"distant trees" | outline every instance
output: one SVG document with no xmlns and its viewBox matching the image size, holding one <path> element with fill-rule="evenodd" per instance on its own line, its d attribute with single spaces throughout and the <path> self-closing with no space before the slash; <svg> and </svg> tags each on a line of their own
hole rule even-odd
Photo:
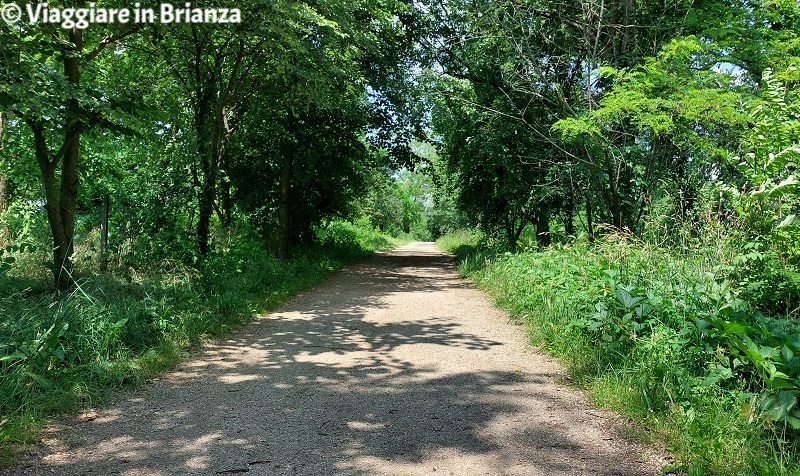
<svg viewBox="0 0 800 476">
<path fill-rule="evenodd" d="M 434 239 L 444 233 L 436 228 L 434 210 L 436 206 L 431 175 L 427 170 L 412 171 L 407 169 L 403 169 L 396 172 L 391 178 L 382 171 L 378 171 L 371 176 L 367 196 L 359 201 L 359 212 L 369 219 L 372 225 L 384 232 L 396 235 L 402 233 L 410 234 L 419 239 Z"/>
<path fill-rule="evenodd" d="M 785 28 L 798 20 L 795 3 L 772 4 L 763 9 L 723 1 L 685 2 L 580 1 L 567 3 L 536 0 L 484 4 L 426 3 L 427 35 L 423 38 L 429 69 L 429 100 L 433 105 L 433 125 L 442 157 L 455 179 L 451 192 L 464 211 L 483 228 L 514 244 L 524 227 L 534 226 L 541 245 L 547 244 L 548 222 L 560 216 L 565 233 L 574 235 L 576 222 L 591 237 L 600 226 L 640 233 L 654 203 L 669 198 L 684 217 L 706 184 L 733 172 L 724 157 L 736 152 L 747 119 L 743 113 L 767 63 L 789 64 L 794 54 L 785 47 L 796 35 Z"/>
<path fill-rule="evenodd" d="M 107 25 L 91 25 L 86 29 L 61 29 L 53 25 L 0 26 L 0 101 L 1 135 L 6 137 L 0 162 L 0 203 L 5 207 L 9 200 L 35 198 L 35 186 L 12 197 L 9 184 L 30 174 L 26 167 L 12 167 L 20 175 L 8 176 L 10 157 L 36 159 L 53 243 L 53 274 L 58 290 L 71 283 L 75 240 L 86 231 L 75 216 L 91 213 L 103 202 L 109 209 L 109 246 L 126 259 L 178 250 L 180 256 L 200 258 L 214 250 L 214 241 L 223 237 L 238 216 L 242 226 L 254 225 L 281 257 L 288 257 L 292 243 L 305 238 L 316 223 L 355 211 L 354 201 L 367 193 L 366 177 L 391 163 L 408 163 L 412 156 L 406 144 L 413 131 L 410 115 L 396 112 L 413 110 L 412 101 L 401 91 L 413 75 L 407 64 L 413 52 L 416 12 L 408 2 L 299 2 L 265 3 L 255 0 L 241 5 L 241 24 Z M 95 196 L 81 196 L 81 189 Z"/>
<path fill-rule="evenodd" d="M 280 257 L 289 257 L 292 245 L 312 237 L 314 227 L 332 218 L 370 212 L 375 225 L 437 232 L 466 220 L 513 244 L 529 229 L 542 247 L 550 242 L 553 227 L 568 236 L 610 228 L 641 233 L 656 204 L 666 204 L 685 218 L 712 180 L 744 180 L 727 158 L 737 153 L 750 120 L 743 112 L 758 97 L 761 78 L 768 65 L 791 92 L 799 79 L 795 46 L 799 14 L 796 2 L 776 2 L 760 8 L 723 0 L 666 2 L 618 0 L 465 2 L 353 1 L 265 3 L 257 0 L 241 3 L 242 23 L 226 25 L 93 25 L 83 30 L 24 24 L 0 27 L 0 120 L 3 154 L 0 158 L 0 209 L 24 197 L 45 204 L 52 239 L 53 275 L 59 289 L 69 285 L 75 241 L 99 223 L 100 203 L 109 205 L 109 245 L 121 261 L 175 254 L 189 261 L 202 261 L 237 225 L 257 230 Z M 435 186 L 423 204 L 413 199 L 406 180 L 394 185 L 388 177 L 399 170 L 413 171 L 429 173 Z M 438 147 L 439 158 L 421 160 L 411 141 L 425 136 Z M 81 213 L 95 218 L 75 221 Z"/>
</svg>

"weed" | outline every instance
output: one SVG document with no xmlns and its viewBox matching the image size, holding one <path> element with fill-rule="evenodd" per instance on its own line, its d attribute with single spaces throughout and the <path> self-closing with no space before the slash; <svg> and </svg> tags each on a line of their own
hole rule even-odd
<svg viewBox="0 0 800 476">
<path fill-rule="evenodd" d="M 396 241 L 375 231 L 343 222 L 335 222 L 319 230 L 321 243 L 298 250 L 290 261 L 278 261 L 251 236 L 235 235 L 194 267 L 170 260 L 157 261 L 149 268 L 120 268 L 111 273 L 77 281 L 71 293 L 57 297 L 45 289 L 26 288 L 12 292 L 6 286 L 0 296 L 0 327 L 0 449 L 0 462 L 10 460 L 12 445 L 30 443 L 41 425 L 54 415 L 101 402 L 110 391 L 143 382 L 175 364 L 190 349 L 205 340 L 236 328 L 302 290 L 318 284 L 333 272 L 375 250 L 395 247 Z M 15 268 L 14 256 L 27 252 L 18 247 L 0 255 L 0 281 L 26 284 L 25 269 Z"/>
<path fill-rule="evenodd" d="M 441 248 L 461 250 L 459 270 L 487 291 L 517 319 L 527 324 L 533 344 L 562 360 L 578 384 L 587 387 L 594 401 L 645 424 L 651 438 L 662 440 L 677 456 L 676 470 L 698 475 L 797 474 L 800 469 L 800 455 L 796 447 L 796 427 L 800 424 L 797 397 L 800 387 L 800 353 L 795 322 L 759 313 L 730 282 L 728 268 L 735 253 L 721 246 L 700 247 L 679 253 L 643 243 L 628 236 L 612 235 L 592 245 L 579 243 L 511 254 L 463 233 L 440 240 Z"/>
</svg>

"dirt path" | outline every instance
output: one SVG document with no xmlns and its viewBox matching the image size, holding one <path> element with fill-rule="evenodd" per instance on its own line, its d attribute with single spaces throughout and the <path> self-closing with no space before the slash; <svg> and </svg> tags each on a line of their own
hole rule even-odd
<svg viewBox="0 0 800 476">
<path fill-rule="evenodd" d="M 341 272 L 315 290 L 301 294 L 268 317 L 256 321 L 231 337 L 208 346 L 178 369 L 98 414 L 93 421 L 72 424 L 53 434 L 46 448 L 10 474 L 108 475 L 247 474 L 260 475 L 432 475 L 562 475 L 583 474 L 630 475 L 659 474 L 660 456 L 620 438 L 609 415 L 587 406 L 577 392 L 554 382 L 565 375 L 557 363 L 530 350 L 522 330 L 515 326 L 478 291 L 454 274 L 450 257 L 436 251 L 432 243 L 413 243 Z"/>
</svg>

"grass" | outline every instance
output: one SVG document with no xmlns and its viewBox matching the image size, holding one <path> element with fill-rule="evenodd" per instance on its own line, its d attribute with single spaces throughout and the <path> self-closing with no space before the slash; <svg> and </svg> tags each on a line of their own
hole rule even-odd
<svg viewBox="0 0 800 476">
<path fill-rule="evenodd" d="M 672 470 L 689 475 L 781 475 L 800 474 L 800 459 L 794 431 L 754 405 L 757 399 L 771 391 L 745 354 L 737 352 L 724 335 L 702 327 L 704 322 L 737 323 L 760 315 L 739 300 L 725 273 L 732 256 L 729 246 L 703 246 L 679 253 L 615 235 L 593 244 L 577 244 L 510 253 L 482 245 L 480 235 L 463 232 L 440 239 L 437 245 L 458 255 L 460 271 L 475 281 L 518 320 L 527 324 L 532 343 L 562 361 L 579 385 L 586 389 L 595 403 L 617 411 L 645 430 L 638 435 L 646 440 L 666 445 L 677 458 Z M 730 362 L 738 362 L 731 376 L 718 377 Z"/>
<path fill-rule="evenodd" d="M 191 266 L 172 261 L 162 261 L 144 269 L 125 268 L 79 280 L 68 294 L 57 298 L 43 285 L 39 269 L 31 255 L 21 255 L 12 269 L 0 278 L 0 358 L 0 464 L 13 461 L 14 447 L 35 441 L 40 430 L 51 418 L 101 403 L 112 391 L 140 384 L 173 366 L 193 348 L 206 340 L 236 329 L 300 291 L 312 287 L 346 265 L 370 255 L 375 250 L 393 248 L 401 242 L 365 227 L 345 222 L 334 222 L 318 231 L 319 243 L 296 251 L 292 260 L 278 261 L 256 241 L 246 237 L 234 237 L 199 264 Z"/>
</svg>

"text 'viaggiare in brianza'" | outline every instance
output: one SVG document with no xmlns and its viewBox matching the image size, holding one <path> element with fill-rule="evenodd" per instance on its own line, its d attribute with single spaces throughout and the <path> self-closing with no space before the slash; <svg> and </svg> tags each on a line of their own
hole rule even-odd
<svg viewBox="0 0 800 476">
<path fill-rule="evenodd" d="M 54 24 L 66 29 L 78 28 L 83 30 L 92 24 L 151 24 L 155 23 L 170 24 L 194 24 L 207 23 L 212 24 L 241 23 L 241 12 L 239 8 L 203 8 L 195 7 L 190 3 L 177 4 L 163 3 L 157 8 L 146 8 L 137 2 L 131 7 L 115 8 L 99 7 L 93 2 L 86 7 L 66 8 L 55 7 L 45 3 L 19 5 L 15 3 L 9 3 L 0 8 L 0 15 L 7 24 L 15 24 L 23 20 L 33 24 Z"/>
</svg>

